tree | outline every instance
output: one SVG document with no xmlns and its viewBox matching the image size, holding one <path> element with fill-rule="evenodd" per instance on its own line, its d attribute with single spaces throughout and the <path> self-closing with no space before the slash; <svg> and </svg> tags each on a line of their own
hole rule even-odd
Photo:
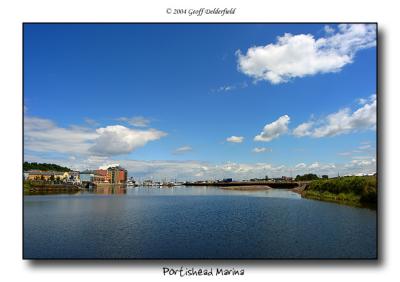
<svg viewBox="0 0 400 282">
<path fill-rule="evenodd" d="M 50 171 L 54 171 L 67 172 L 72 170 L 68 168 L 54 164 L 42 163 L 31 162 L 33 163 L 25 162 L 24 162 L 23 166 L 23 170 L 25 171 L 32 170 Z"/>
<path fill-rule="evenodd" d="M 302 176 L 298 175 L 296 176 L 295 180 L 298 181 L 307 181 L 316 180 L 320 178 L 315 174 L 313 174 L 309 173 L 311 174 L 306 174 Z"/>
</svg>

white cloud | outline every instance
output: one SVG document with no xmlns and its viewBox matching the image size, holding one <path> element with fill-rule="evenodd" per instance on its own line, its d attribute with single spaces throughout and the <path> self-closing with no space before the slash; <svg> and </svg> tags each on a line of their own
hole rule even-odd
<svg viewBox="0 0 400 282">
<path fill-rule="evenodd" d="M 100 169 L 106 170 L 111 167 L 117 167 L 121 165 L 118 163 L 107 163 L 109 164 L 102 165 L 97 168 Z"/>
<path fill-rule="evenodd" d="M 173 151 L 175 152 L 172 153 L 177 154 L 183 154 L 189 152 L 193 150 L 191 146 L 184 146 L 180 147 Z"/>
<path fill-rule="evenodd" d="M 236 89 L 236 86 L 234 85 L 225 85 L 227 86 L 222 86 L 217 89 L 216 92 L 225 92 L 230 91 Z"/>
<path fill-rule="evenodd" d="M 344 166 L 347 168 L 355 168 L 372 167 L 370 166 L 375 167 L 376 165 L 376 159 L 374 158 L 363 158 L 359 159 L 354 159 L 349 163 Z"/>
<path fill-rule="evenodd" d="M 311 131 L 310 130 L 312 127 L 313 126 L 313 122 L 306 122 L 301 124 L 293 130 L 293 135 L 298 136 L 296 137 L 301 137 L 311 135 Z"/>
<path fill-rule="evenodd" d="M 320 164 L 317 162 L 313 163 L 307 167 L 310 169 L 316 169 L 320 167 Z"/>
<path fill-rule="evenodd" d="M 49 152 L 67 154 L 98 155 L 116 155 L 129 153 L 151 141 L 157 140 L 166 135 L 164 132 L 154 129 L 140 130 L 132 129 L 119 125 L 108 126 L 94 130 L 89 128 L 73 126 L 64 128 L 58 126 L 51 120 L 27 116 L 24 120 L 24 145 L 27 150 L 38 152 Z"/>
<path fill-rule="evenodd" d="M 304 163 L 299 163 L 294 167 L 297 169 L 301 169 L 306 168 L 307 165 Z"/>
<path fill-rule="evenodd" d="M 121 117 L 117 119 L 117 120 L 125 122 L 133 126 L 138 127 L 145 127 L 149 126 L 151 120 L 141 116 L 136 116 L 134 117 L 129 118 L 127 117 Z"/>
<path fill-rule="evenodd" d="M 338 72 L 346 65 L 353 62 L 354 57 L 358 50 L 372 47 L 376 45 L 376 38 L 375 25 L 354 24 L 350 25 L 346 24 L 340 24 L 336 33 L 333 32 L 326 36 L 316 39 L 310 34 L 302 34 L 294 35 L 287 33 L 277 38 L 277 43 L 252 47 L 247 50 L 246 54 L 242 54 L 240 50 L 236 52 L 238 60 L 238 69 L 245 74 L 257 80 L 266 80 L 273 84 L 276 84 L 288 82 L 291 78 L 310 76 L 322 73 Z"/>
<path fill-rule="evenodd" d="M 211 91 L 214 92 L 227 92 L 239 89 L 242 89 L 248 87 L 248 86 L 247 82 L 243 81 L 245 82 L 228 85 L 226 85 L 220 86 L 220 87 L 216 89 L 212 89 Z"/>
<path fill-rule="evenodd" d="M 94 144 L 94 140 L 97 138 L 97 134 L 91 130 L 78 127 L 72 127 L 64 128 L 56 126 L 51 120 L 27 116 L 24 120 L 24 147 L 32 151 L 43 152 L 72 153 L 71 154 L 77 153 L 82 154 L 87 153 L 90 147 Z"/>
<path fill-rule="evenodd" d="M 359 105 L 364 105 L 369 101 L 367 99 L 363 98 L 359 98 L 357 101 Z"/>
<path fill-rule="evenodd" d="M 366 150 L 371 148 L 371 145 L 369 144 L 364 144 L 366 145 L 362 145 L 357 148 L 361 150 Z"/>
<path fill-rule="evenodd" d="M 77 158 L 76 160 L 55 158 L 45 158 L 29 154 L 24 156 L 26 161 L 31 161 L 53 163 L 69 167 L 76 170 L 95 169 L 102 167 L 107 167 L 117 164 L 127 169 L 129 175 L 141 180 L 148 179 L 161 180 L 165 179 L 190 180 L 219 179 L 230 177 L 238 180 L 265 177 L 266 174 L 270 177 L 278 177 L 309 173 L 314 173 L 318 175 L 326 174 L 330 176 L 343 175 L 348 175 L 367 174 L 376 172 L 376 161 L 374 157 L 358 159 L 354 159 L 346 163 L 336 163 L 338 164 L 316 162 L 309 165 L 305 163 L 300 163 L 292 167 L 280 164 L 262 163 L 237 163 L 233 162 L 219 163 L 218 164 L 198 161 L 180 161 L 158 160 L 151 161 L 137 160 L 120 160 L 112 158 L 108 156 L 93 156 Z"/>
<path fill-rule="evenodd" d="M 84 119 L 85 123 L 86 123 L 91 126 L 97 126 L 100 124 L 93 119 L 87 117 L 85 118 Z"/>
<path fill-rule="evenodd" d="M 96 132 L 99 136 L 94 140 L 95 144 L 90 149 L 90 151 L 98 155 L 114 155 L 127 154 L 144 145 L 151 141 L 157 140 L 162 137 L 166 136 L 166 133 L 158 130 L 153 129 L 143 130 L 132 129 L 125 127 L 121 125 L 114 125 L 101 128 L 97 129 Z"/>
<path fill-rule="evenodd" d="M 272 150 L 273 149 L 262 147 L 255 147 L 252 151 L 255 153 L 259 153 L 268 152 L 266 151 L 271 152 Z"/>
<path fill-rule="evenodd" d="M 269 124 L 265 125 L 262 132 L 258 135 L 254 137 L 254 141 L 259 141 L 268 142 L 278 137 L 282 134 L 286 133 L 288 130 L 288 125 L 290 121 L 290 117 L 288 115 L 284 115 L 279 118 L 275 121 Z"/>
<path fill-rule="evenodd" d="M 302 123 L 293 130 L 293 134 L 299 137 L 306 136 L 311 136 L 317 138 L 339 135 L 362 130 L 375 129 L 376 127 L 376 97 L 371 95 L 370 103 L 366 103 L 360 108 L 353 112 L 348 108 L 342 109 L 335 113 L 331 114 L 320 120 L 319 126 L 314 126 L 316 123 L 310 122 Z"/>
<path fill-rule="evenodd" d="M 335 32 L 335 29 L 328 25 L 326 25 L 324 26 L 324 30 L 327 34 L 331 34 Z"/>
<path fill-rule="evenodd" d="M 226 138 L 227 143 L 228 142 L 235 143 L 242 143 L 244 139 L 244 137 L 240 136 L 233 136 Z"/>
</svg>

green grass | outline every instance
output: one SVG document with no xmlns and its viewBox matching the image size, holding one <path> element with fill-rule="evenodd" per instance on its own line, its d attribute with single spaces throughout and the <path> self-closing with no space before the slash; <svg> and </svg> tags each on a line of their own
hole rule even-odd
<svg viewBox="0 0 400 282">
<path fill-rule="evenodd" d="M 348 203 L 363 203 L 376 204 L 377 200 L 377 195 L 376 176 L 362 176 L 360 177 L 352 176 L 350 177 L 343 177 L 331 179 L 321 179 L 312 181 L 304 191 L 302 195 L 307 198 Z"/>
<path fill-rule="evenodd" d="M 24 192 L 29 192 L 30 188 L 31 188 L 31 186 L 30 182 L 24 181 L 23 186 Z"/>
</svg>

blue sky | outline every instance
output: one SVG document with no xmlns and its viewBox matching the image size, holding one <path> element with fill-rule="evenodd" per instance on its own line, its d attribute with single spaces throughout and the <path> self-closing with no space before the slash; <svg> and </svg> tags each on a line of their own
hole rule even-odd
<svg viewBox="0 0 400 282">
<path fill-rule="evenodd" d="M 311 172 L 335 175 L 339 172 L 343 174 L 371 173 L 375 171 L 376 125 L 376 56 L 375 25 L 271 24 L 25 24 L 24 30 L 25 159 L 31 161 L 49 161 L 70 166 L 75 169 L 92 168 L 117 162 L 126 167 L 132 176 L 145 177 L 216 178 L 230 176 L 241 178 L 248 176 L 283 175 Z"/>
</svg>

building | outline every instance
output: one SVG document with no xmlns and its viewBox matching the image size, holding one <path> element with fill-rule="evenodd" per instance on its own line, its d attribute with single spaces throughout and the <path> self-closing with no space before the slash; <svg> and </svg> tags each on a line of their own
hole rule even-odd
<svg viewBox="0 0 400 282">
<path fill-rule="evenodd" d="M 115 184 L 125 184 L 127 181 L 127 170 L 122 168 L 122 167 L 117 166 L 115 167 L 110 167 L 107 169 L 88 170 L 80 172 L 80 180 L 83 182 L 106 183 Z"/>
<path fill-rule="evenodd" d="M 81 172 L 80 173 L 80 178 L 81 182 L 93 182 L 94 180 L 94 175 L 95 177 L 94 171 L 86 170 Z"/>
<path fill-rule="evenodd" d="M 28 174 L 27 180 L 37 180 L 52 181 L 56 180 L 61 181 L 65 181 L 68 179 L 69 175 L 69 173 L 68 172 L 48 171 L 32 170 L 27 172 Z"/>
<path fill-rule="evenodd" d="M 109 183 L 116 184 L 123 184 L 127 182 L 127 170 L 119 166 L 115 166 L 117 167 L 109 167 L 107 170 L 107 176 L 109 180 Z"/>
<path fill-rule="evenodd" d="M 67 182 L 70 183 L 76 184 L 80 183 L 80 172 L 78 171 L 72 171 L 68 172 Z"/>
<path fill-rule="evenodd" d="M 102 169 L 97 169 L 95 172 L 95 182 L 98 182 L 111 183 L 109 173 L 108 175 L 108 170 Z"/>
</svg>

